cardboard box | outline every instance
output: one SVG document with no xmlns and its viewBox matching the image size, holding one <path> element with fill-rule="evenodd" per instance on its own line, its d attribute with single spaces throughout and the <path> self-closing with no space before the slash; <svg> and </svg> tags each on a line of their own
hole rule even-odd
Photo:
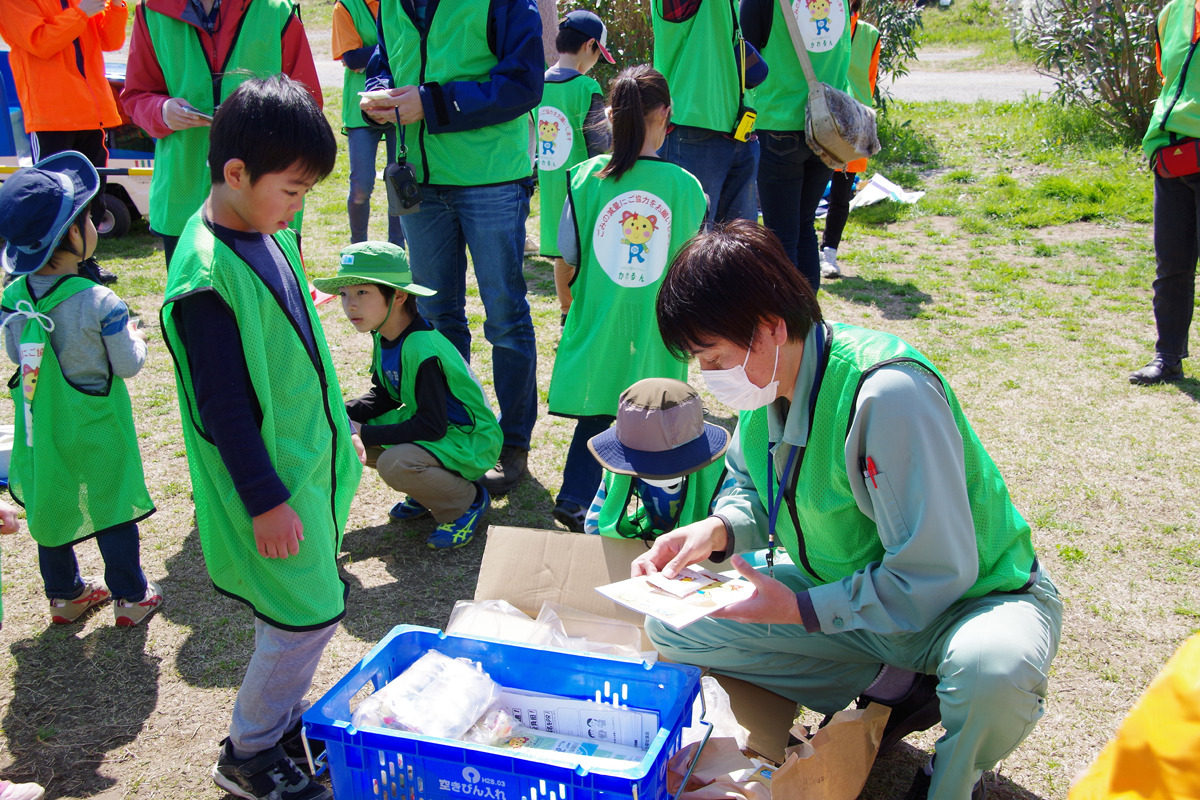
<svg viewBox="0 0 1200 800">
<path fill-rule="evenodd" d="M 555 602 L 598 615 L 642 626 L 645 618 L 597 593 L 594 588 L 630 577 L 630 563 L 647 549 L 645 542 L 557 531 L 491 526 L 488 533 L 474 600 L 503 599 L 535 619 L 545 601 Z M 719 682 L 729 695 L 736 720 L 750 731 L 748 747 L 758 755 L 783 764 L 788 736 L 795 717 L 796 703 L 762 688 L 731 677 L 716 675 Z M 702 565 L 720 571 L 728 566 L 706 564 Z M 643 648 L 652 647 L 643 633 Z"/>
</svg>

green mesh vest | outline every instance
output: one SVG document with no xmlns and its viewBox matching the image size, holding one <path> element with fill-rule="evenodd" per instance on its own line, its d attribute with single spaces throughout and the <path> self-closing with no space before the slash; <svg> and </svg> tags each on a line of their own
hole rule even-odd
<svg viewBox="0 0 1200 800">
<path fill-rule="evenodd" d="M 682 168 L 659 159 L 641 158 L 618 180 L 597 177 L 611 157 L 603 154 L 570 170 L 569 195 L 580 243 L 580 263 L 572 285 L 573 301 L 563 329 L 553 369 L 548 399 L 550 413 L 570 417 L 616 414 L 620 393 L 637 381 L 649 377 L 663 377 L 686 381 L 687 364 L 674 358 L 664 345 L 655 320 L 655 298 L 669 264 L 683 244 L 699 230 L 707 206 L 699 182 Z"/>
<path fill-rule="evenodd" d="M 282 71 L 282 33 L 296 9 L 291 0 L 253 0 L 247 6 L 225 63 L 210 65 L 199 39 L 199 31 L 189 24 L 149 9 L 144 1 L 140 7 L 171 97 L 186 99 L 191 106 L 209 115 L 248 77 L 265 77 Z M 151 228 L 159 234 L 177 237 L 208 195 L 211 183 L 208 163 L 209 127 L 197 127 L 176 132 L 156 141 L 154 169 L 149 195 Z"/>
<path fill-rule="evenodd" d="M 848 91 L 857 100 L 867 106 L 873 106 L 874 99 L 870 81 L 870 67 L 876 47 L 880 39 L 880 33 L 874 26 L 859 19 L 855 25 L 852 40 L 848 76 Z"/>
<path fill-rule="evenodd" d="M 861 381 L 876 368 L 901 361 L 921 365 L 940 380 L 964 444 L 967 489 L 975 527 L 979 560 L 979 578 L 963 597 L 976 597 L 995 591 L 1017 591 L 1028 584 L 1035 559 L 1030 528 L 1013 505 L 1001 475 L 964 416 L 953 391 L 932 364 L 910 345 L 890 334 L 833 323 L 809 441 L 793 473 L 786 496 L 788 508 L 778 515 L 777 534 L 793 561 L 823 583 L 838 581 L 874 562 L 882 561 L 885 553 L 874 522 L 859 509 L 851 490 L 845 462 L 844 447 Z M 740 413 L 739 434 L 749 474 L 765 499 L 767 482 L 768 407 Z"/>
<path fill-rule="evenodd" d="M 630 476 L 617 474 L 604 470 L 606 497 L 600 511 L 598 523 L 600 535 L 618 538 L 637 538 L 652 540 L 669 531 L 654 528 L 644 507 L 633 503 L 634 479 Z M 714 500 L 722 485 L 725 473 L 725 465 L 723 457 L 699 471 L 686 476 L 678 506 L 672 508 L 676 522 L 672 530 L 708 518 Z"/>
<path fill-rule="evenodd" d="M 585 75 L 576 75 L 562 82 L 546 82 L 541 106 L 537 109 L 537 133 L 536 152 L 538 159 L 538 176 L 541 208 L 540 223 L 540 255 L 552 257 L 561 257 L 557 244 L 558 227 L 567 190 L 568 169 L 588 159 L 584 125 L 594 95 L 603 95 L 598 82 Z"/>
<path fill-rule="evenodd" d="M 350 438 L 351 432 L 321 322 L 307 293 L 294 233 L 286 229 L 273 237 L 290 262 L 303 293 L 318 355 L 314 359 L 283 303 L 244 261 L 216 238 L 197 211 L 185 228 L 172 262 L 161 315 L 164 338 L 174 360 L 181 415 L 201 543 L 208 571 L 217 591 L 249 604 L 259 618 L 286 630 L 307 630 L 325 626 L 343 617 L 346 588 L 338 575 L 337 557 L 344 528 L 362 470 Z M 216 447 L 200 417 L 174 302 L 202 291 L 216 291 L 237 322 L 248 371 L 262 414 L 261 435 L 276 472 L 292 495 L 288 501 L 305 528 L 298 555 L 268 560 L 257 553 L 251 520 Z"/>
<path fill-rule="evenodd" d="M 148 517 L 156 510 L 146 488 L 129 395 L 124 380 L 109 372 L 109 386 L 101 392 L 76 388 L 63 374 L 50 342 L 49 329 L 53 324 L 46 315 L 61 302 L 96 285 L 80 276 L 65 276 L 35 302 L 29 291 L 26 277 L 18 278 L 3 291 L 3 308 L 26 316 L 20 347 L 22 364 L 8 385 L 15 405 L 15 430 L 8 485 L 13 498 L 26 509 L 29 531 L 41 547 L 60 547 Z"/>
<path fill-rule="evenodd" d="M 805 127 L 805 112 L 808 96 L 808 87 L 782 11 L 777 0 L 772 0 L 773 15 L 769 38 L 761 54 L 769 66 L 769 72 L 763 83 L 748 92 L 748 103 L 758 111 L 756 129 L 775 131 L 803 131 Z M 793 0 L 792 5 L 817 78 L 836 89 L 847 91 L 847 76 L 851 51 L 850 18 L 847 0 L 817 0 L 810 6 L 802 0 Z"/>
<path fill-rule="evenodd" d="M 1161 53 L 1162 89 L 1155 103 L 1151 120 L 1142 143 L 1144 154 L 1152 159 L 1158 149 L 1181 138 L 1200 137 L 1200 65 L 1194 58 L 1198 43 L 1194 42 L 1195 24 L 1195 4 L 1189 0 L 1173 0 L 1160 12 L 1157 31 Z"/>
<path fill-rule="evenodd" d="M 741 88 L 733 48 L 735 34 L 736 14 L 732 0 L 703 0 L 693 18 L 682 22 L 669 22 L 663 18 L 662 0 L 653 0 L 652 25 L 654 38 L 653 67 L 664 75 L 670 88 L 672 103 L 672 120 L 675 124 L 694 126 L 724 133 L 732 132 L 737 113 Z M 773 72 L 775 63 L 767 60 Z"/>
<path fill-rule="evenodd" d="M 467 424 L 450 423 L 445 436 L 437 441 L 417 441 L 413 443 L 435 455 L 444 467 L 468 480 L 475 481 L 495 465 L 503 442 L 503 435 L 496 417 L 476 376 L 460 354 L 443 334 L 435 330 L 411 332 L 401 341 L 401 369 L 399 391 L 383 371 L 380 338 L 378 332 L 374 334 L 374 352 L 372 371 L 394 400 L 401 402 L 403 406 L 374 419 L 368 424 L 398 424 L 410 419 L 416 412 L 416 377 L 421 364 L 431 358 L 437 359 L 446 378 L 450 394 L 461 402 L 470 418 Z"/>
<path fill-rule="evenodd" d="M 369 127 L 362 115 L 359 104 L 361 98 L 358 93 L 365 90 L 366 78 L 365 72 L 358 72 L 344 67 L 342 106 L 343 128 Z M 364 47 L 374 47 L 378 42 L 376 19 L 371 13 L 365 0 L 338 0 L 350 15 Z"/>
<path fill-rule="evenodd" d="M 490 82 L 490 72 L 499 62 L 487 43 L 489 3 L 482 0 L 442 0 L 430 3 L 426 11 L 426 32 L 421 34 L 399 0 L 381 0 L 380 13 L 394 86 L 437 84 L 443 85 L 459 81 Z M 528 155 L 529 119 L 524 113 L 513 120 L 473 130 L 434 134 L 429 132 L 425 120 L 404 127 L 409 160 L 420 183 L 447 186 L 477 186 L 511 182 L 531 176 L 532 168 Z"/>
</svg>

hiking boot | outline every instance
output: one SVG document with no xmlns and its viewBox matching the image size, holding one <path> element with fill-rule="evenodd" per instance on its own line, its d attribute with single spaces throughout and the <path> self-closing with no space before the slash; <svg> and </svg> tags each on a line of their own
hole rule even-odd
<svg viewBox="0 0 1200 800">
<path fill-rule="evenodd" d="M 940 703 L 937 695 L 938 677 L 934 675 L 919 675 L 906 695 L 894 702 L 882 704 L 891 706 L 891 712 L 884 729 L 878 753 L 882 756 L 909 734 L 929 729 L 940 722 Z M 857 703 L 857 708 L 864 708 L 870 701 L 865 697 L 860 697 Z"/>
<path fill-rule="evenodd" d="M 287 756 L 306 774 L 312 777 L 307 753 L 305 752 L 302 734 L 303 723 L 299 720 L 284 734 L 280 744 Z M 308 743 L 314 763 L 325 751 L 325 744 L 322 740 L 309 739 Z"/>
<path fill-rule="evenodd" d="M 80 618 L 87 610 L 108 600 L 112 595 L 100 577 L 82 577 L 84 585 L 76 597 L 72 599 L 50 599 L 50 611 L 53 624 L 69 624 Z"/>
<path fill-rule="evenodd" d="M 472 540 L 479 522 L 490 506 L 490 497 L 487 490 L 477 483 L 477 495 L 475 500 L 464 514 L 453 521 L 439 525 L 429 537 L 426 543 L 431 549 L 456 549 L 467 545 Z"/>
<path fill-rule="evenodd" d="M 1145 366 L 1129 375 L 1129 383 L 1137 385 L 1153 385 L 1163 382 L 1171 382 L 1180 380 L 1183 376 L 1182 366 L 1179 360 L 1169 360 L 1163 356 L 1156 354 L 1154 358 Z"/>
<path fill-rule="evenodd" d="M 931 784 L 931 775 L 926 772 L 926 767 L 919 767 L 904 800 L 927 800 L 928 794 Z M 971 791 L 970 800 L 985 800 L 987 794 L 985 776 L 982 777 L 975 783 Z"/>
<path fill-rule="evenodd" d="M 45 790 L 39 785 L 35 783 L 27 783 L 17 784 L 4 780 L 0 780 L 0 800 L 41 800 L 45 795 Z"/>
<path fill-rule="evenodd" d="M 145 619 L 163 604 L 164 596 L 160 586 L 152 581 L 147 581 L 147 589 L 142 599 L 138 601 L 133 601 L 118 599 L 114 601 L 115 625 L 123 627 L 131 627 L 135 626 Z"/>
<path fill-rule="evenodd" d="M 504 445 L 501 450 L 496 467 L 488 471 L 478 482 L 493 495 L 503 495 L 513 488 L 527 472 L 528 449 L 512 445 Z"/>
<path fill-rule="evenodd" d="M 827 247 L 822 249 L 820 256 L 820 270 L 822 278 L 841 278 L 840 267 L 837 262 L 837 249 Z"/>
<path fill-rule="evenodd" d="M 394 521 L 401 522 L 420 518 L 430 513 L 428 509 L 409 496 L 405 501 L 395 504 L 389 512 L 389 518 Z"/>
<path fill-rule="evenodd" d="M 222 789 L 235 796 L 249 800 L 332 800 L 333 794 L 331 790 L 314 782 L 304 775 L 280 745 L 248 759 L 237 759 L 233 757 L 228 738 L 221 741 L 221 751 L 217 762 L 213 767 L 211 773 L 214 782 Z"/>
<path fill-rule="evenodd" d="M 553 518 L 571 531 L 577 533 L 584 533 L 585 509 L 573 502 L 564 500 L 557 503 L 552 512 Z"/>
</svg>

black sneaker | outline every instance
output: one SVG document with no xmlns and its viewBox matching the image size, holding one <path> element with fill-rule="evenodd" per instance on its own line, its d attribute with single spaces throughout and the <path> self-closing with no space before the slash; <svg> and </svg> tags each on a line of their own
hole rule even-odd
<svg viewBox="0 0 1200 800">
<path fill-rule="evenodd" d="M 890 704 L 891 712 L 885 727 L 879 749 L 879 756 L 883 755 L 910 733 L 927 730 L 940 722 L 940 703 L 937 695 L 938 677 L 934 675 L 920 675 L 905 696 Z M 864 696 L 859 698 L 857 708 L 864 708 L 870 701 Z"/>
<path fill-rule="evenodd" d="M 280 744 L 287 756 L 303 771 L 311 777 L 312 773 L 309 766 L 308 755 L 305 751 L 301 733 L 303 722 L 298 720 L 295 725 L 284 734 Z M 326 749 L 323 741 L 309 738 L 308 743 L 313 761 L 316 762 Z"/>
<path fill-rule="evenodd" d="M 513 488 L 527 472 L 528 449 L 518 447 L 514 445 L 504 445 L 501 450 L 496 467 L 486 472 L 478 481 L 491 495 L 503 495 Z"/>
<path fill-rule="evenodd" d="M 1145 366 L 1129 375 L 1130 384 L 1141 385 L 1153 385 L 1163 382 L 1179 381 L 1183 376 L 1182 364 L 1176 360 L 1169 360 L 1158 354 Z"/>
<path fill-rule="evenodd" d="M 552 511 L 553 518 L 571 531 L 577 533 L 583 533 L 586 511 L 580 506 L 570 501 L 559 501 Z"/>
<path fill-rule="evenodd" d="M 928 794 L 931 784 L 931 776 L 927 774 L 924 767 L 919 767 L 904 800 L 927 800 Z M 981 776 L 972 789 L 970 800 L 985 800 L 987 794 L 985 776 Z"/>
<path fill-rule="evenodd" d="M 94 257 L 85 260 L 81 265 L 80 274 L 88 278 L 101 285 L 108 285 L 118 282 L 118 275 L 101 267 Z"/>
<path fill-rule="evenodd" d="M 287 755 L 280 744 L 249 759 L 236 759 L 231 755 L 228 737 L 221 742 L 221 753 L 211 772 L 214 782 L 222 789 L 235 796 L 249 800 L 333 800 L 332 790 L 314 782 L 304 774 Z"/>
</svg>

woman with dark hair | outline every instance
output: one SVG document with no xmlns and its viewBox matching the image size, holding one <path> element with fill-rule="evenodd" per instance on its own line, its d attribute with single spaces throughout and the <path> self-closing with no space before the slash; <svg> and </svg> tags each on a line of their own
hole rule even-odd
<svg viewBox="0 0 1200 800">
<path fill-rule="evenodd" d="M 682 168 L 657 158 L 670 120 L 671 98 L 664 76 L 646 64 L 622 70 L 610 89 L 613 131 L 613 154 L 597 156 L 571 169 L 557 240 L 563 260 L 574 270 L 568 286 L 559 287 L 569 306 L 554 366 L 549 395 L 549 413 L 578 419 L 553 516 L 572 531 L 582 532 L 586 511 L 601 481 L 602 469 L 587 449 L 588 440 L 607 429 L 614 421 L 619 397 L 628 386 L 646 377 L 686 379 L 687 366 L 669 353 L 653 324 L 655 296 L 673 256 L 702 224 L 707 204 L 698 180 Z"/>
<path fill-rule="evenodd" d="M 1013 506 L 1002 476 L 965 418 L 952 389 L 928 359 L 896 336 L 823 320 L 812 290 L 791 264 L 775 236 L 759 226 L 739 222 L 698 235 L 680 252 L 665 279 L 656 303 L 660 332 L 673 353 L 696 355 L 709 391 L 741 414 L 725 463 L 734 485 L 718 498 L 711 517 L 663 535 L 633 566 L 634 576 L 660 571 L 672 578 L 683 566 L 767 547 L 767 569 L 761 574 L 738 556 L 732 563 L 756 587 L 753 596 L 679 632 L 649 620 L 645 629 L 662 655 L 754 682 L 820 712 L 832 715 L 857 697 L 892 707 L 879 751 L 941 721 L 947 733 L 937 742 L 935 759 L 915 774 L 909 800 L 983 798 L 982 774 L 1015 749 L 1042 715 L 1050 664 L 1057 650 L 1063 612 L 1055 587 L 1035 558 L 1029 526 Z M 791 563 L 773 564 L 776 542 L 785 548 Z"/>
</svg>

